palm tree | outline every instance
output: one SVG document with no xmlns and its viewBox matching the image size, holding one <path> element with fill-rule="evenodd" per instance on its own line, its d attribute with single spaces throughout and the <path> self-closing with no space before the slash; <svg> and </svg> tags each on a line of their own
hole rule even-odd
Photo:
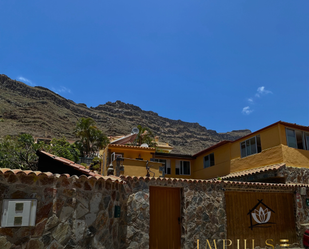
<svg viewBox="0 0 309 249">
<path fill-rule="evenodd" d="M 80 150 L 83 155 L 83 156 L 87 156 L 90 157 L 99 150 L 104 148 L 109 142 L 108 138 L 104 135 L 104 133 L 97 128 L 96 123 L 92 118 L 81 118 L 77 123 L 75 128 L 74 133 L 76 137 L 80 138 L 80 140 L 76 141 L 76 143 Z"/>
<path fill-rule="evenodd" d="M 139 146 L 144 143 L 148 144 L 149 147 L 154 147 L 156 146 L 154 134 L 152 132 L 148 127 L 143 127 L 140 125 L 138 125 L 137 128 L 139 129 L 139 133 L 138 133 L 136 138 L 135 139 L 134 144 L 138 144 Z"/>
</svg>

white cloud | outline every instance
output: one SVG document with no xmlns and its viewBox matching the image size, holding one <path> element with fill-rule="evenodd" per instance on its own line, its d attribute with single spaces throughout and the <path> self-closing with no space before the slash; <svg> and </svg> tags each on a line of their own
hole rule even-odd
<svg viewBox="0 0 309 249">
<path fill-rule="evenodd" d="M 71 93 L 71 90 L 63 86 L 61 86 L 58 91 L 61 93 Z"/>
<path fill-rule="evenodd" d="M 248 115 L 252 113 L 253 111 L 254 110 L 250 109 L 250 106 L 255 105 L 257 104 L 257 100 L 260 99 L 261 99 L 261 97 L 266 95 L 268 94 L 272 94 L 272 91 L 268 90 L 266 90 L 264 86 L 262 86 L 257 88 L 257 91 L 253 97 L 247 98 L 247 99 L 249 106 L 247 106 L 242 109 L 242 113 Z"/>
<path fill-rule="evenodd" d="M 51 89 L 53 89 L 51 90 L 58 94 L 65 93 L 71 93 L 71 90 L 70 89 L 63 86 L 58 87 L 60 88 L 56 88 L 52 87 Z"/>
<path fill-rule="evenodd" d="M 259 93 L 255 95 L 259 95 L 262 94 L 260 95 L 272 94 L 272 92 L 268 90 L 266 90 L 264 86 L 260 86 L 262 87 L 258 87 L 257 92 Z"/>
<path fill-rule="evenodd" d="M 252 113 L 253 112 L 252 108 L 251 110 L 249 106 L 247 106 L 243 108 L 242 111 L 243 114 L 248 115 Z"/>
<path fill-rule="evenodd" d="M 19 80 L 31 86 L 35 86 L 34 85 L 31 80 L 28 79 L 24 77 L 21 76 L 17 78 Z"/>
<path fill-rule="evenodd" d="M 253 104 L 254 100 L 253 102 L 253 98 L 249 98 L 247 99 L 250 104 Z"/>
</svg>

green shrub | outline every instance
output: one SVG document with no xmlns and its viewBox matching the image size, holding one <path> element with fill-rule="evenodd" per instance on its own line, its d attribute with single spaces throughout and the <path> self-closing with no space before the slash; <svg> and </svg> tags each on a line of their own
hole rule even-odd
<svg viewBox="0 0 309 249">
<path fill-rule="evenodd" d="M 87 168 L 87 164 L 85 163 L 80 163 L 80 165 L 85 166 L 83 167 Z"/>
<path fill-rule="evenodd" d="M 96 164 L 92 166 L 92 170 L 94 170 L 99 171 L 100 169 L 100 164 Z"/>
</svg>

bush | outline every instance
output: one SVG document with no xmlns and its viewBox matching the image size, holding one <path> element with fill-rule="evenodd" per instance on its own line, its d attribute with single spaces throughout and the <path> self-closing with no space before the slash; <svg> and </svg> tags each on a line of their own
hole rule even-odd
<svg viewBox="0 0 309 249">
<path fill-rule="evenodd" d="M 93 166 L 90 168 L 93 170 L 99 171 L 101 167 L 100 168 L 100 164 L 97 164 Z"/>
</svg>

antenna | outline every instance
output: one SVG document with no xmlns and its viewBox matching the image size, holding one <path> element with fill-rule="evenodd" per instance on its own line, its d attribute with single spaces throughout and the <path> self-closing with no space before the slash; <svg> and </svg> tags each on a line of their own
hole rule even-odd
<svg viewBox="0 0 309 249">
<path fill-rule="evenodd" d="M 141 147 L 149 147 L 147 143 L 144 143 L 139 146 Z"/>
<path fill-rule="evenodd" d="M 139 133 L 139 129 L 136 127 L 135 126 L 132 130 L 133 135 L 134 134 L 138 134 Z"/>
</svg>

